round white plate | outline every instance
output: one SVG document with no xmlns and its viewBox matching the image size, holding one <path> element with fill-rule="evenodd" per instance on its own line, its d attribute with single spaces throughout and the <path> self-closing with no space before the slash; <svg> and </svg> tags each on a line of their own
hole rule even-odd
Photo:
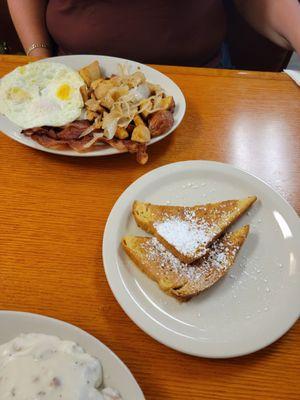
<svg viewBox="0 0 300 400">
<path fill-rule="evenodd" d="M 62 339 L 74 341 L 78 344 L 90 354 L 96 357 L 100 360 L 103 367 L 104 385 L 118 390 L 121 394 L 124 400 L 144 400 L 143 394 L 139 386 L 133 376 L 125 365 L 111 350 L 98 340 L 86 332 L 72 325 L 62 321 L 36 314 L 11 311 L 0 311 L 0 345 L 23 333 L 42 333 L 51 335 L 55 335 Z"/>
<path fill-rule="evenodd" d="M 115 204 L 107 221 L 103 242 L 103 257 L 106 276 L 114 295 L 128 316 L 144 331 L 160 342 L 179 351 L 198 356 L 221 358 L 238 356 L 250 353 L 269 345 L 285 333 L 298 318 L 300 309 L 300 245 L 300 224 L 298 216 L 289 204 L 269 186 L 259 179 L 230 165 L 207 161 L 186 161 L 167 165 L 147 173 L 128 187 Z M 147 235 L 137 227 L 131 215 L 132 204 L 135 199 L 158 204 L 191 205 L 245 197 L 250 195 L 257 195 L 258 200 L 246 214 L 240 218 L 235 227 L 250 223 L 250 233 L 230 272 L 214 286 L 186 303 L 181 303 L 165 294 L 131 262 L 120 246 L 121 238 L 126 234 Z"/>
<path fill-rule="evenodd" d="M 62 63 L 76 70 L 96 60 L 99 60 L 100 66 L 106 77 L 112 74 L 118 74 L 118 66 L 121 64 L 126 65 L 130 73 L 134 72 L 139 68 L 145 75 L 147 80 L 152 83 L 160 85 L 167 95 L 172 95 L 176 104 L 174 112 L 174 123 L 171 129 L 163 135 L 151 139 L 150 144 L 156 143 L 164 138 L 176 129 L 181 122 L 185 113 L 186 107 L 185 97 L 179 87 L 168 77 L 155 69 L 140 63 L 120 58 L 107 56 L 91 55 L 71 55 L 48 58 L 39 61 L 56 62 Z M 0 114 L 0 130 L 11 138 L 23 144 L 36 149 L 51 153 L 70 156 L 88 157 L 95 156 L 103 156 L 121 153 L 120 151 L 108 146 L 99 145 L 99 149 L 81 153 L 71 150 L 60 150 L 50 149 L 40 145 L 28 137 L 21 134 L 21 128 L 9 120 L 4 116 Z"/>
</svg>

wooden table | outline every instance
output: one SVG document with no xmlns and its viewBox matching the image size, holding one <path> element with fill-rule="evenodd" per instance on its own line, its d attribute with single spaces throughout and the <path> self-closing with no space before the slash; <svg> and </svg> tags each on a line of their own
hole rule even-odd
<svg viewBox="0 0 300 400">
<path fill-rule="evenodd" d="M 181 160 L 204 159 L 228 162 L 256 174 L 277 189 L 300 213 L 300 90 L 285 74 L 227 71 L 163 66 L 156 68 L 165 73 L 181 87 L 187 100 L 187 111 L 183 122 L 176 132 L 161 142 L 151 146 L 149 163 L 144 166 L 137 165 L 133 156 L 126 154 L 103 158 L 72 158 L 48 154 L 25 147 L 3 135 L 0 136 L 1 172 L 0 210 L 1 214 L 0 269 L 0 308 L 40 313 L 67 321 L 84 329 L 108 345 L 129 367 L 149 400 L 224 399 L 300 399 L 300 323 L 296 324 L 281 340 L 265 349 L 254 354 L 236 359 L 216 360 L 203 359 L 181 354 L 158 343 L 138 328 L 125 314 L 115 300 L 106 281 L 101 260 L 102 235 L 109 212 L 120 194 L 136 179 L 148 171 L 165 164 Z M 0 75 L 28 61 L 27 57 L 1 56 L 0 61 Z"/>
</svg>

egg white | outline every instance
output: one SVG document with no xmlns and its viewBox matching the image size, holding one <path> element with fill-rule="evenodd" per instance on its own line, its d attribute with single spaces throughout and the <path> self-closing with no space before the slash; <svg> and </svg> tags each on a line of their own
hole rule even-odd
<svg viewBox="0 0 300 400">
<path fill-rule="evenodd" d="M 63 64 L 51 62 L 35 62 L 17 68 L 2 78 L 0 82 L 0 112 L 2 113 L 13 122 L 25 129 L 47 125 L 50 126 L 61 126 L 71 122 L 78 118 L 84 105 L 79 88 L 85 83 L 77 72 Z"/>
</svg>

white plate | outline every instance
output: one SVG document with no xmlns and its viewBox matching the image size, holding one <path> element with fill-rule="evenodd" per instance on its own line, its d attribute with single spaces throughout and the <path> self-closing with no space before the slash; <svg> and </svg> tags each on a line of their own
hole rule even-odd
<svg viewBox="0 0 300 400">
<path fill-rule="evenodd" d="M 300 225 L 298 216 L 289 204 L 269 186 L 259 179 L 230 165 L 207 161 L 186 161 L 167 165 L 147 173 L 127 188 L 117 201 L 111 212 L 106 225 L 103 242 L 103 257 L 106 276 L 114 295 L 128 316 L 144 331 L 160 342 L 179 351 L 199 356 L 221 358 L 238 356 L 250 353 L 269 345 L 285 333 L 298 318 L 300 309 L 300 246 Z M 123 251 L 120 245 L 121 238 L 126 234 L 147 235 L 137 228 L 131 214 L 131 206 L 135 199 L 159 204 L 190 205 L 244 197 L 257 194 L 258 200 L 247 214 L 241 217 L 235 226 L 250 223 L 250 233 L 231 271 L 221 280 L 211 288 L 186 303 L 181 303 L 163 293 L 154 282 L 136 268 Z"/>
<path fill-rule="evenodd" d="M 129 72 L 135 72 L 138 68 L 145 74 L 147 81 L 160 85 L 167 95 L 172 95 L 176 104 L 174 112 L 174 123 L 171 129 L 163 135 L 151 139 L 150 144 L 158 142 L 175 130 L 182 120 L 186 109 L 186 104 L 184 96 L 179 87 L 169 78 L 157 70 L 143 64 L 136 62 L 120 58 L 106 56 L 92 55 L 72 55 L 68 56 L 63 56 L 48 58 L 40 61 L 55 62 L 60 62 L 76 70 L 98 59 L 102 70 L 106 76 L 118 73 L 118 65 L 125 64 L 128 68 Z M 50 149 L 40 145 L 28 137 L 21 134 L 21 128 L 9 120 L 4 116 L 0 114 L 0 130 L 11 138 L 21 143 L 30 147 L 50 153 L 71 156 L 89 157 L 94 156 L 103 156 L 121 153 L 119 151 L 109 146 L 99 146 L 99 149 L 83 153 L 79 153 L 72 150 L 60 150 Z"/>
<path fill-rule="evenodd" d="M 0 345 L 23 333 L 42 333 L 51 335 L 55 335 L 65 340 L 70 340 L 77 343 L 90 354 L 96 357 L 100 360 L 103 367 L 104 385 L 110 387 L 117 389 L 122 395 L 124 400 L 133 400 L 131 399 L 141 400 L 145 399 L 141 390 L 133 376 L 123 362 L 108 348 L 98 340 L 86 332 L 72 325 L 62 321 L 36 314 L 10 311 L 0 311 Z"/>
</svg>

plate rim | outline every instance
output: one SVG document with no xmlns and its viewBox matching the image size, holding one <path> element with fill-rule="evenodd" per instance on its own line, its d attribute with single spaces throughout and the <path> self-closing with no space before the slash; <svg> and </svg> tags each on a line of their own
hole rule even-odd
<svg viewBox="0 0 300 400">
<path fill-rule="evenodd" d="M 64 63 L 62 59 L 67 58 L 69 59 L 81 57 L 96 58 L 102 58 L 107 60 L 132 63 L 140 67 L 154 71 L 172 84 L 177 89 L 180 96 L 182 104 L 181 103 L 180 110 L 181 115 L 176 124 L 173 125 L 169 131 L 159 136 L 152 138 L 148 145 L 149 146 L 162 140 L 174 132 L 182 122 L 186 112 L 186 99 L 180 87 L 168 76 L 152 66 L 132 60 L 119 57 L 105 55 L 83 54 L 73 54 L 71 55 L 63 55 L 45 58 L 33 61 L 34 62 L 59 62 Z M 104 153 L 100 153 L 101 150 L 96 150 L 89 152 L 80 153 L 73 150 L 57 150 L 45 147 L 35 142 L 31 143 L 31 142 L 26 143 L 19 137 L 14 137 L 1 130 L 1 133 L 13 140 L 27 147 L 48 153 L 62 156 L 73 157 L 81 157 L 85 158 L 90 157 L 102 157 L 127 153 L 127 151 L 119 151 L 116 149 L 109 147 L 104 147 L 107 151 Z M 0 116 L 7 119 L 8 118 L 0 113 Z"/>
<path fill-rule="evenodd" d="M 118 292 L 114 281 L 110 278 L 109 243 L 109 236 L 108 231 L 112 222 L 115 213 L 123 199 L 132 189 L 132 187 L 138 186 L 144 179 L 160 171 L 172 167 L 179 168 L 183 165 L 195 165 L 213 167 L 213 166 L 225 168 L 229 171 L 238 172 L 253 179 L 257 180 L 264 185 L 276 195 L 284 204 L 290 216 L 296 217 L 297 223 L 297 227 L 300 237 L 300 220 L 298 214 L 288 201 L 268 183 L 261 178 L 248 171 L 231 164 L 210 160 L 188 160 L 169 163 L 149 171 L 138 178 L 133 182 L 123 191 L 114 204 L 107 219 L 104 231 L 102 245 L 102 255 L 103 263 L 106 279 L 115 298 L 128 317 L 143 331 L 148 335 L 160 343 L 177 351 L 194 356 L 206 358 L 219 359 L 224 359 L 245 356 L 263 349 L 275 342 L 288 332 L 297 321 L 299 317 L 299 313 L 292 317 L 287 325 L 283 328 L 278 330 L 278 334 L 260 345 L 253 346 L 247 351 L 239 351 L 229 354 L 222 354 L 218 355 L 214 353 L 185 350 L 184 345 L 172 344 L 161 338 L 155 330 L 148 327 L 143 321 L 139 321 L 139 313 L 144 314 L 144 310 L 139 308 L 136 304 L 130 297 L 128 290 L 122 280 L 121 282 L 125 295 Z M 157 323 L 153 326 L 157 327 Z M 125 298 L 122 300 L 122 295 Z M 137 315 L 134 314 L 138 311 Z M 163 329 L 166 330 L 165 326 Z"/>
<path fill-rule="evenodd" d="M 77 326 L 63 320 L 48 316 L 44 314 L 23 311 L 9 310 L 0 310 L 0 320 L 2 315 L 15 316 L 18 318 L 18 316 L 24 317 L 46 320 L 62 327 L 66 326 L 67 328 L 87 337 L 93 341 L 96 341 L 97 345 L 104 351 L 126 371 L 126 374 L 130 376 L 135 387 L 135 391 L 139 391 L 138 395 L 141 396 L 141 399 L 145 399 L 144 394 L 140 386 L 132 373 L 128 367 L 110 348 L 97 338 L 88 332 L 81 328 Z M 50 336 L 54 334 L 49 333 Z M 0 343 L 0 345 L 3 344 L 5 343 Z"/>
</svg>

